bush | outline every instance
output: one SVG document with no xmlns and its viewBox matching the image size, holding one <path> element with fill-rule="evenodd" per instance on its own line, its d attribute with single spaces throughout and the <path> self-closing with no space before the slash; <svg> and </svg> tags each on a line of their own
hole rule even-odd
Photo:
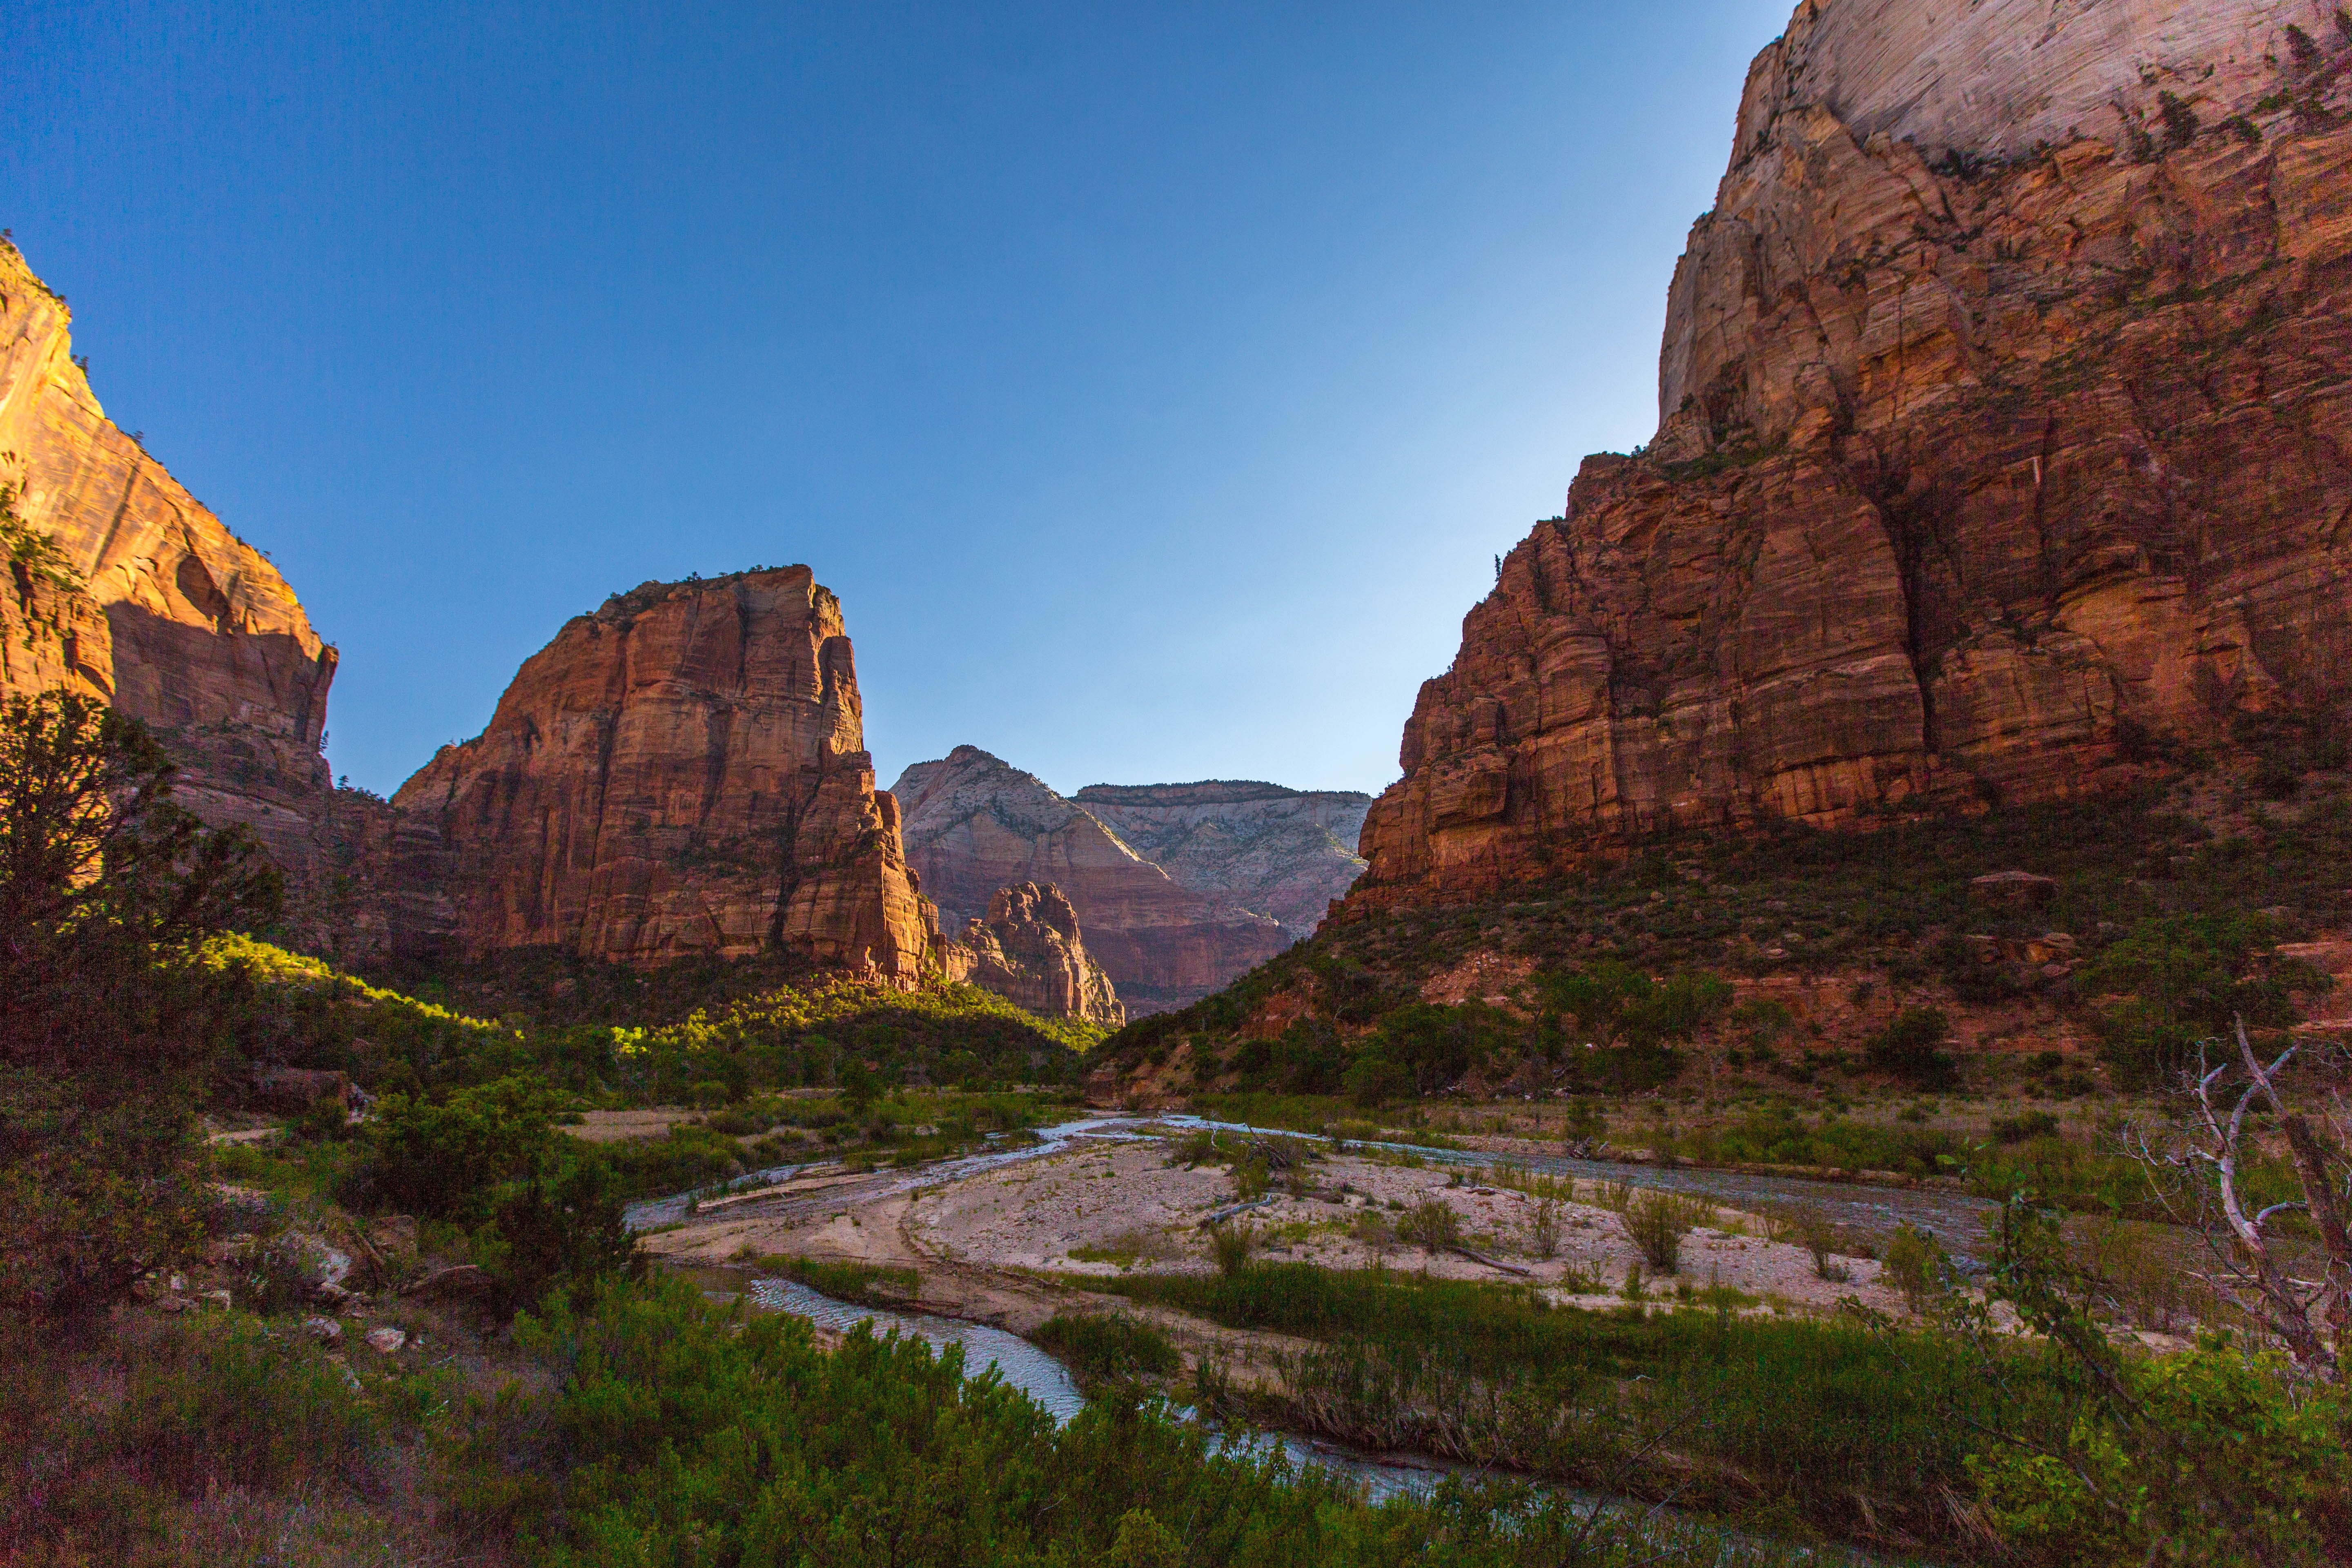
<svg viewBox="0 0 2352 1568">
<path fill-rule="evenodd" d="M 1344 1087 L 1349 1099 L 1359 1107 L 1374 1110 L 1410 1095 L 1412 1082 L 1406 1069 L 1383 1056 L 1374 1054 L 1360 1058 L 1344 1074 Z"/>
<path fill-rule="evenodd" d="M 1220 1273 L 1229 1277 L 1243 1272 L 1258 1240 L 1255 1228 L 1245 1224 L 1229 1222 L 1212 1228 L 1211 1237 L 1213 1256 Z"/>
<path fill-rule="evenodd" d="M 483 1218 L 496 1201 L 493 1190 L 507 1180 L 535 1175 L 552 1161 L 557 1136 L 552 1118 L 560 1098 L 540 1079 L 517 1076 L 478 1087 L 455 1090 L 440 1100 L 386 1095 L 368 1130 L 365 1154 L 346 1177 L 342 1197 L 355 1207 L 387 1209 L 440 1218 Z"/>
<path fill-rule="evenodd" d="M 641 1279 L 647 1264 L 623 1219 L 624 1208 L 610 1169 L 593 1159 L 579 1158 L 565 1162 L 551 1177 L 533 1176 L 499 1198 L 488 1231 L 496 1247 L 476 1248 L 488 1264 L 497 1288 L 498 1305 L 509 1313 L 536 1302 L 557 1282 L 617 1276 Z"/>
<path fill-rule="evenodd" d="M 1095 1384 L 1172 1375 L 1181 1364 L 1178 1352 L 1160 1330 L 1125 1312 L 1073 1314 L 1055 1313 L 1033 1336 L 1037 1343 L 1063 1358 L 1083 1383 Z"/>
<path fill-rule="evenodd" d="M 2210 1346 L 2191 1352 L 2116 1363 L 2138 1431 L 2103 1413 L 2087 1415 L 2074 1426 L 2063 1458 L 2022 1447 L 2000 1447 L 1968 1459 L 1987 1514 L 2001 1537 L 2031 1563 L 2070 1568 L 2167 1562 L 2221 1565 L 2338 1563 L 2352 1540 L 2352 1459 L 2345 1442 L 2352 1419 L 2340 1389 L 2315 1390 L 2297 1397 L 2275 1361 Z"/>
<path fill-rule="evenodd" d="M 1990 1131 L 1997 1144 L 2011 1146 L 2042 1138 L 2059 1136 L 2061 1126 L 2058 1118 L 2047 1111 L 2032 1110 L 2012 1116 L 1994 1118 L 1990 1124 Z"/>
<path fill-rule="evenodd" d="M 1951 1266 L 1939 1243 L 1931 1236 L 1904 1221 L 1886 1244 L 1883 1261 L 1885 1276 L 1901 1293 L 1913 1313 L 1921 1313 L 1947 1288 Z"/>
<path fill-rule="evenodd" d="M 1396 1231 L 1400 1239 L 1433 1251 L 1459 1245 L 1461 1238 L 1460 1216 L 1451 1205 L 1437 1198 L 1425 1198 L 1410 1208 L 1397 1223 Z"/>
<path fill-rule="evenodd" d="M 1940 1048 L 1949 1037 L 1948 1019 L 1938 1008 L 1907 1007 L 1867 1041 L 1864 1052 L 1871 1065 L 1923 1089 L 1943 1089 L 1956 1087 L 1958 1081 L 1958 1063 Z"/>
<path fill-rule="evenodd" d="M 226 1484 L 282 1490 L 331 1479 L 357 1479 L 374 1438 L 373 1422 L 365 1404 L 319 1351 L 273 1336 L 259 1321 L 243 1313 L 209 1314 L 174 1324 L 131 1361 L 125 1401 L 109 1423 L 109 1445 L 142 1455 L 151 1475 L 188 1497 Z"/>
<path fill-rule="evenodd" d="M 1622 1223 L 1651 1269 L 1670 1275 L 1678 1272 L 1680 1241 L 1697 1223 L 1711 1216 L 1713 1209 L 1703 1202 L 1669 1192 L 1649 1190 L 1633 1197 L 1622 1213 Z"/>
</svg>

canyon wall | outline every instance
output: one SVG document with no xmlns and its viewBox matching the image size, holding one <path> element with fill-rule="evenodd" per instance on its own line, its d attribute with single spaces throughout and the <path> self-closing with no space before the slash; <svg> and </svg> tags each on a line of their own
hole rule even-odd
<svg viewBox="0 0 2352 1568">
<path fill-rule="evenodd" d="M 394 795 L 385 844 L 413 866 L 446 856 L 451 932 L 467 953 L 544 944 L 616 963 L 648 963 L 697 955 L 745 956 L 774 946 L 898 985 L 916 983 L 935 938 L 934 916 L 905 864 L 895 802 L 875 790 L 852 655 L 837 599 L 803 565 L 670 584 L 648 584 L 566 624 L 549 646 L 524 663 L 480 738 L 443 750 Z"/>
<path fill-rule="evenodd" d="M 947 977 L 973 983 L 1045 1017 L 1075 1016 L 1117 1027 L 1126 1017 L 1111 980 L 1086 950 L 1076 910 L 1058 887 L 1024 882 L 996 889 L 983 915 L 969 919 L 959 936 L 940 948 Z"/>
<path fill-rule="evenodd" d="M 1370 868 L 1351 897 L 1367 904 L 1461 898 L 1564 870 L 1591 850 L 1647 832 L 1790 818 L 1832 827 L 1893 814 L 2047 799 L 2116 784 L 2173 746 L 2224 746 L 2247 714 L 2343 713 L 2352 630 L 2352 26 L 2333 5 L 2254 0 L 1810 0 L 1749 71 L 1728 172 L 1674 274 L 1661 361 L 1662 426 L 1643 453 L 1586 459 L 1562 510 L 1509 553 L 1495 592 L 1470 612 L 1453 668 L 1423 687 L 1401 748 L 1404 777 L 1373 806 L 1361 842 Z"/>
<path fill-rule="evenodd" d="M 101 699 L 147 724 L 182 768 L 177 799 L 212 823 L 250 826 L 288 878 L 299 922 L 325 879 L 329 770 L 320 750 L 337 653 L 318 637 L 285 579 L 264 555 L 232 533 L 103 412 L 71 348 L 67 304 L 37 278 L 13 246 L 0 240 L 0 489 L 9 492 L 0 539 L 9 569 L 0 586 L 0 693 L 21 694 L 60 685 Z"/>
<path fill-rule="evenodd" d="M 1131 786 L 1090 784 L 1070 797 L 1137 853 L 1160 867 L 1181 887 L 1275 918 L 1293 941 L 1310 936 L 1334 900 L 1341 898 L 1365 868 L 1355 848 L 1372 797 L 1357 792 L 1294 790 L 1261 782 L 1206 781 L 1188 784 Z"/>
<path fill-rule="evenodd" d="M 1087 948 L 1111 979 L 1129 1012 L 1138 1015 L 1184 1005 L 1286 948 L 1291 940 L 1276 920 L 1185 889 L 1085 810 L 1027 773 L 975 747 L 961 746 L 945 759 L 908 767 L 892 788 L 905 811 L 907 855 L 950 931 L 986 910 L 998 889 L 1023 882 L 1051 883 L 1061 889 L 1083 922 Z"/>
</svg>

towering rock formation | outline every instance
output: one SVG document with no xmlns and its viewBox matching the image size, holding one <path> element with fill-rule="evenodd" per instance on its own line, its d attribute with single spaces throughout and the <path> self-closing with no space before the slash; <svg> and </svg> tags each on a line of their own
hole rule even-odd
<svg viewBox="0 0 2352 1568">
<path fill-rule="evenodd" d="M 692 955 L 743 956 L 775 945 L 900 985 L 916 981 L 936 934 L 932 913 L 906 867 L 893 798 L 875 792 L 852 657 L 837 599 L 802 565 L 672 584 L 648 584 L 566 624 L 551 643 L 524 664 L 480 738 L 442 750 L 393 800 L 400 818 L 437 837 L 447 860 L 457 939 L 468 952 L 548 944 L 600 959 L 647 963 Z"/>
<path fill-rule="evenodd" d="M 1365 867 L 1355 847 L 1372 797 L 1357 792 L 1295 790 L 1260 782 L 1207 781 L 1188 784 L 1129 786 L 1088 785 L 1070 797 L 1132 848 L 1191 891 L 1275 917 L 1293 941 L 1310 936 L 1333 900 L 1342 897 Z"/>
<path fill-rule="evenodd" d="M 997 889 L 1026 881 L 1056 884 L 1084 923 L 1087 946 L 1114 983 L 1129 1011 L 1138 1015 L 1183 1005 L 1286 948 L 1291 941 L 1276 920 L 1189 890 L 1129 847 L 1096 818 L 1034 777 L 974 747 L 961 745 L 942 760 L 908 767 L 892 788 L 905 811 L 907 856 L 951 930 L 988 909 Z"/>
<path fill-rule="evenodd" d="M 0 690 L 13 695 L 60 685 L 101 699 L 147 724 L 183 768 L 178 799 L 211 822 L 248 824 L 292 882 L 299 907 L 323 876 L 329 770 L 320 752 L 337 653 L 315 634 L 287 581 L 261 553 L 237 538 L 104 415 L 71 348 L 67 305 L 34 275 L 13 246 L 0 240 L 0 553 L 8 557 L 0 588 Z"/>
<path fill-rule="evenodd" d="M 971 981 L 1045 1017 L 1075 1016 L 1116 1026 L 1125 1021 L 1125 1013 L 1108 976 L 1086 951 L 1076 911 L 1058 887 L 1024 882 L 996 890 L 984 916 L 970 919 L 958 940 L 941 946 L 944 971 L 951 978 Z"/>
<path fill-rule="evenodd" d="M 1364 832 L 1364 902 L 1445 899 L 1560 870 L 1594 845 L 1654 829 L 1788 817 L 1836 826 L 1875 813 L 2050 798 L 2111 782 L 2152 744 L 2222 742 L 2250 711 L 2344 710 L 2352 610 L 2352 21 L 2313 0 L 1809 0 L 1749 71 L 1728 172 L 1675 272 L 1661 363 L 1662 428 L 1645 453 L 1586 460 L 1563 510 L 1510 553 L 1495 593 L 1470 613 L 1454 668 L 1423 686 L 1401 749 L 1405 777 L 1375 805 Z"/>
</svg>

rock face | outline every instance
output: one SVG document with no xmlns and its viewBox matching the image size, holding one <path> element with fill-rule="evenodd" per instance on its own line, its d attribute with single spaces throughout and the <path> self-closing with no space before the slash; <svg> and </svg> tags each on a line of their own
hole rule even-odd
<svg viewBox="0 0 2352 1568">
<path fill-rule="evenodd" d="M 852 656 L 837 599 L 802 565 L 673 584 L 648 584 L 572 621 L 520 670 L 480 738 L 444 749 L 394 795 L 395 821 L 425 839 L 402 851 L 414 860 L 446 854 L 456 939 L 467 952 L 549 944 L 595 958 L 646 964 L 694 955 L 744 956 L 774 945 L 900 985 L 916 982 L 936 934 L 932 913 L 905 865 L 896 803 L 875 791 Z"/>
<path fill-rule="evenodd" d="M 1063 890 L 1084 925 L 1087 944 L 1131 1014 L 1161 1011 L 1197 999 L 1290 945 L 1278 921 L 1187 889 L 1135 851 L 1094 816 L 1034 777 L 975 747 L 961 746 L 945 759 L 908 767 L 892 788 L 906 814 L 906 853 L 950 930 L 988 909 L 997 889 L 1024 882 L 1052 883 Z"/>
<path fill-rule="evenodd" d="M 315 634 L 287 581 L 263 555 L 234 535 L 103 412 L 71 350 L 67 305 L 35 276 L 14 247 L 0 240 L 0 487 L 10 493 L 0 551 L 10 557 L 0 588 L 0 693 L 28 693 L 58 685 L 102 699 L 147 724 L 183 768 L 177 798 L 212 823 L 249 825 L 288 877 L 299 908 L 323 876 L 329 769 L 320 751 L 336 653 Z"/>
<path fill-rule="evenodd" d="M 1130 786 L 1095 784 L 1071 797 L 1139 854 L 1159 866 L 1185 889 L 1275 917 L 1293 941 L 1310 936 L 1333 900 L 1342 897 L 1365 868 L 1355 848 L 1372 797 L 1357 792 L 1300 791 L 1259 782 L 1206 781 L 1190 784 Z"/>
<path fill-rule="evenodd" d="M 969 920 L 959 940 L 941 948 L 945 971 L 950 978 L 971 981 L 1045 1017 L 1075 1016 L 1116 1026 L 1126 1019 L 1110 978 L 1086 951 L 1076 910 L 1057 887 L 1025 882 L 996 890 L 984 916 Z"/>
<path fill-rule="evenodd" d="M 1443 900 L 1557 873 L 1595 847 L 1648 831 L 1786 817 L 1832 826 L 1877 814 L 2052 798 L 2103 785 L 2167 742 L 2216 745 L 2251 711 L 2343 711 L 2352 621 L 2352 26 L 2306 0 L 1810 0 L 1749 71 L 1729 170 L 1675 270 L 1661 363 L 1662 428 L 1644 454 L 1586 459 L 1563 510 L 1510 553 L 1495 593 L 1470 613 L 1453 669 L 1423 686 L 1401 750 L 1405 777 L 1374 805 L 1364 833 L 1363 900 Z"/>
</svg>

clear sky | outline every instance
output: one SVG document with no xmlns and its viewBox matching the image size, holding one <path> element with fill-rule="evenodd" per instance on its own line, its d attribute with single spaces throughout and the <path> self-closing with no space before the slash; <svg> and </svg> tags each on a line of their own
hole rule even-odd
<svg viewBox="0 0 2352 1568">
<path fill-rule="evenodd" d="M 1225 776 L 1377 791 L 1390 782 L 1417 683 L 1446 668 L 1493 560 L 1559 506 L 1580 456 L 1649 437 L 1665 287 L 1690 221 L 1713 202 L 1748 59 L 1784 24 L 1790 2 L 1049 5 L 168 5 L 10 0 L 0 16 L 0 223 L 70 305 L 100 400 L 231 527 L 272 555 L 342 659 L 331 703 L 331 759 L 352 781 L 388 793 L 444 742 L 478 733 L 517 666 L 571 616 L 641 581 L 805 561 L 845 601 L 880 779 L 968 741 L 1062 787 Z"/>
</svg>

